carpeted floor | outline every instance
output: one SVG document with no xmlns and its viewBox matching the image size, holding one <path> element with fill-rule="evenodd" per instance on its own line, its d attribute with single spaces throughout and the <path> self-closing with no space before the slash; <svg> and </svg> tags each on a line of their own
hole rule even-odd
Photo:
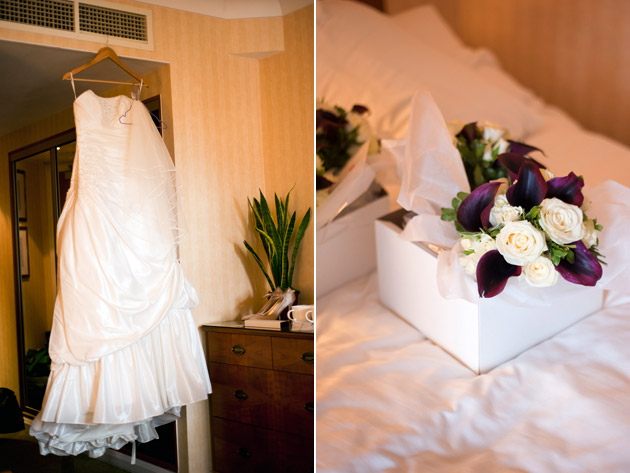
<svg viewBox="0 0 630 473">
<path fill-rule="evenodd" d="M 0 473 L 110 473 L 126 473 L 126 470 L 115 467 L 96 459 L 89 458 L 87 453 L 74 457 L 59 457 L 54 455 L 40 456 L 38 445 L 34 438 L 28 435 L 27 430 L 12 434 L 0 434 Z"/>
</svg>

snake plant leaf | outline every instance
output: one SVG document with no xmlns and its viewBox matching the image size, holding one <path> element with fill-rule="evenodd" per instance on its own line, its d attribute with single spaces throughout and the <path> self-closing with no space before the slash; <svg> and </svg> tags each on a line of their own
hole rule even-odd
<svg viewBox="0 0 630 473">
<path fill-rule="evenodd" d="M 305 233 L 309 223 L 311 214 L 311 209 L 309 208 L 302 219 L 298 227 L 294 243 L 291 264 L 288 279 L 289 286 L 291 286 L 292 279 L 294 271 L 299 245 Z"/>
<path fill-rule="evenodd" d="M 271 238 L 275 249 L 280 249 L 282 244 L 278 231 L 272 217 L 270 209 L 262 191 L 260 191 L 261 203 L 261 213 L 262 213 L 265 231 Z M 276 250 L 272 253 L 270 263 L 273 276 L 277 286 L 281 280 L 281 275 L 280 252 Z"/>
<path fill-rule="evenodd" d="M 296 212 L 293 212 L 291 219 L 288 224 L 286 230 L 283 240 L 282 253 L 282 272 L 281 270 L 282 276 L 280 287 L 283 291 L 284 290 L 288 289 L 290 285 L 290 281 L 288 278 L 288 273 L 287 269 L 289 264 L 289 260 L 288 255 L 290 242 L 293 232 L 296 220 Z"/>
<path fill-rule="evenodd" d="M 253 248 L 249 245 L 247 241 L 244 240 L 243 242 L 246 248 L 253 256 L 256 262 L 262 271 L 269 284 L 272 291 L 275 290 L 275 286 L 273 282 L 265 269 L 265 268 L 261 260 Z"/>
<path fill-rule="evenodd" d="M 276 251 L 275 247 L 273 245 L 273 241 L 268 234 L 264 232 L 264 230 L 255 227 L 255 231 L 261 236 L 261 241 L 263 241 L 263 245 L 265 245 L 269 246 L 271 254 L 273 255 Z"/>
<path fill-rule="evenodd" d="M 284 204 L 284 210 L 285 222 L 288 223 L 289 206 L 290 190 L 287 194 Z M 286 225 L 285 223 L 285 227 L 286 229 Z"/>
<path fill-rule="evenodd" d="M 281 202 L 276 193 L 274 193 L 275 206 L 276 214 L 276 219 L 279 233 L 282 237 L 284 235 L 285 225 L 285 219 L 283 213 L 283 208 Z"/>
<path fill-rule="evenodd" d="M 251 210 L 254 216 L 255 224 L 255 229 L 258 231 L 264 231 L 264 228 L 262 218 L 260 211 L 260 204 L 254 197 L 254 205 L 248 197 L 248 203 Z M 264 239 L 262 239 L 263 247 L 268 259 L 270 258 L 271 254 L 271 247 L 268 242 Z"/>
</svg>

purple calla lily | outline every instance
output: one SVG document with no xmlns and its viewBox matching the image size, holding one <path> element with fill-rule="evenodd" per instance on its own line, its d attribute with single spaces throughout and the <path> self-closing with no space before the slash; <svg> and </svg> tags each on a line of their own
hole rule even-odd
<svg viewBox="0 0 630 473">
<path fill-rule="evenodd" d="M 509 144 L 508 149 L 509 152 L 525 156 L 529 153 L 537 151 L 541 152 L 544 156 L 544 152 L 540 149 L 534 146 L 530 145 L 524 143 L 511 140 L 507 140 Z"/>
<path fill-rule="evenodd" d="M 477 126 L 477 122 L 472 122 L 465 125 L 462 129 L 456 136 L 456 138 L 464 137 L 467 143 L 469 144 L 477 138 L 478 133 Z"/>
<path fill-rule="evenodd" d="M 355 104 L 352 109 L 351 111 L 360 115 L 361 115 L 369 111 L 369 109 L 365 106 L 359 104 Z"/>
<path fill-rule="evenodd" d="M 507 263 L 498 250 L 490 250 L 483 255 L 480 259 L 477 266 L 476 273 L 479 297 L 488 298 L 493 297 L 502 292 L 506 284 L 509 277 L 521 275 L 521 267 Z"/>
<path fill-rule="evenodd" d="M 472 193 L 461 202 L 457 212 L 457 220 L 467 232 L 477 232 L 482 228 L 490 228 L 489 215 L 491 209 L 494 204 L 494 198 L 501 184 L 502 183 L 494 181 L 483 184 L 472 191 Z"/>
<path fill-rule="evenodd" d="M 522 164 L 517 177 L 517 182 L 508 189 L 506 193 L 506 197 L 511 206 L 519 206 L 523 208 L 525 212 L 529 211 L 532 207 L 540 204 L 545 197 L 547 192 L 547 183 L 544 179 L 536 163 L 530 160 L 526 160 Z"/>
<path fill-rule="evenodd" d="M 571 244 L 576 246 L 573 250 L 574 254 L 574 262 L 570 263 L 565 259 L 561 260 L 556 269 L 564 279 L 572 283 L 588 286 L 594 286 L 598 280 L 602 277 L 602 266 L 593 254 L 587 249 L 582 241 L 578 241 Z"/>
<path fill-rule="evenodd" d="M 551 198 L 555 197 L 567 203 L 580 207 L 584 201 L 584 197 L 581 190 L 584 186 L 584 182 L 582 178 L 577 176 L 571 171 L 566 177 L 558 177 L 550 179 L 547 183 L 548 187 L 546 197 Z"/>
<path fill-rule="evenodd" d="M 507 169 L 510 177 L 513 181 L 516 180 L 521 167 L 524 162 L 532 162 L 540 168 L 545 169 L 545 166 L 540 163 L 532 158 L 513 152 L 501 153 L 503 154 L 498 155 L 497 160 L 503 167 Z"/>
</svg>

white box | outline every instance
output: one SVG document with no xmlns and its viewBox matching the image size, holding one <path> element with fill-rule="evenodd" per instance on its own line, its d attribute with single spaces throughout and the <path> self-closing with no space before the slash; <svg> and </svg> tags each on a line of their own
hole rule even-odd
<svg viewBox="0 0 630 473">
<path fill-rule="evenodd" d="M 332 290 L 366 274 L 376 268 L 376 252 L 374 232 L 374 221 L 381 216 L 389 212 L 389 197 L 385 195 L 333 221 L 316 232 L 317 251 L 316 256 L 316 297 L 321 297 Z"/>
<path fill-rule="evenodd" d="M 500 294 L 492 298 L 482 299 L 476 304 L 460 299 L 445 300 L 439 293 L 436 279 L 437 255 L 425 245 L 400 239 L 403 214 L 407 211 L 403 210 L 386 215 L 375 223 L 380 298 L 383 304 L 418 329 L 427 337 L 476 373 L 485 373 L 522 352 L 549 338 L 602 307 L 603 299 L 603 289 L 580 286 L 561 291 L 551 307 L 538 307 L 534 310 L 508 304 Z M 571 284 L 560 279 L 558 284 Z"/>
</svg>

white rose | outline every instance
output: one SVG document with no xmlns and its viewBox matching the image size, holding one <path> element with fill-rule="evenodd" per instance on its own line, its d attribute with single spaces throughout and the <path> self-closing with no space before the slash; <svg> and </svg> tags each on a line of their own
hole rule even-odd
<svg viewBox="0 0 630 473">
<path fill-rule="evenodd" d="M 540 224 L 542 228 L 555 243 L 562 244 L 568 244 L 580 240 L 584 237 L 585 229 L 583 222 L 583 214 L 580 208 L 572 204 L 568 204 L 557 198 L 545 199 L 541 202 L 540 220 Z"/>
<path fill-rule="evenodd" d="M 487 234 L 481 233 L 475 236 L 465 237 L 459 240 L 464 251 L 468 251 L 472 250 L 471 254 L 461 256 L 459 260 L 460 264 L 464 269 L 466 273 L 473 277 L 476 281 L 476 273 L 477 265 L 482 256 L 488 251 L 496 249 L 496 243 L 494 239 Z"/>
<path fill-rule="evenodd" d="M 558 273 L 549 257 L 541 256 L 534 260 L 525 264 L 523 268 L 523 273 L 527 282 L 531 285 L 537 287 L 546 287 L 556 285 L 558 278 Z"/>
<path fill-rule="evenodd" d="M 523 213 L 522 207 L 518 206 L 511 206 L 503 193 L 495 196 L 494 204 L 490 212 L 489 219 L 490 223 L 493 227 L 499 225 L 497 224 L 512 222 L 520 219 L 520 218 Z"/>
<path fill-rule="evenodd" d="M 487 142 L 491 142 L 493 143 L 498 141 L 506 134 L 506 130 L 501 128 L 500 127 L 489 122 L 484 122 L 483 127 L 483 140 Z"/>
<path fill-rule="evenodd" d="M 598 233 L 595 228 L 593 220 L 589 219 L 584 222 L 584 226 L 585 230 L 582 240 L 585 246 L 588 248 L 598 243 Z"/>
<path fill-rule="evenodd" d="M 499 138 L 497 142 L 491 141 L 487 142 L 482 159 L 486 161 L 493 161 L 498 155 L 506 152 L 508 147 L 509 147 L 509 143 L 503 139 Z M 492 152 L 495 151 L 495 153 Z"/>
<path fill-rule="evenodd" d="M 509 146 L 508 142 L 502 139 L 499 139 L 495 145 L 495 147 L 493 147 L 497 149 L 497 154 L 502 154 L 506 152 Z"/>
<path fill-rule="evenodd" d="M 497 236 L 496 242 L 498 250 L 508 263 L 514 265 L 521 266 L 538 258 L 547 248 L 544 235 L 529 222 L 525 221 L 507 222 Z"/>
</svg>

